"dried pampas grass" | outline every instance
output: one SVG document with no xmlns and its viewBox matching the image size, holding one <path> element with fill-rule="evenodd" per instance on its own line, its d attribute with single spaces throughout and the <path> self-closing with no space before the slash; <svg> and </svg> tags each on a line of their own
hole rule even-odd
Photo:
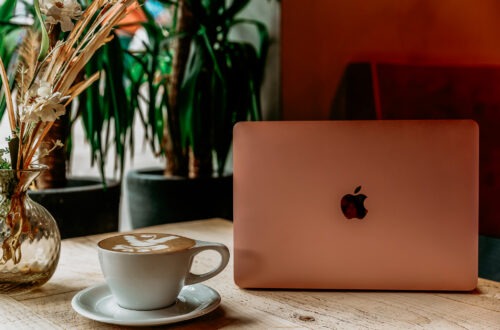
<svg viewBox="0 0 500 330">
<path fill-rule="evenodd" d="M 40 34 L 33 31 L 28 31 L 20 48 L 18 70 L 16 76 L 17 96 L 16 101 L 18 106 L 14 107 L 6 71 L 0 58 L 0 75 L 5 91 L 10 126 L 12 131 L 13 139 L 17 144 L 17 157 L 12 158 L 12 168 L 21 169 L 29 167 L 43 139 L 53 125 L 54 120 L 47 120 L 55 115 L 43 117 L 43 111 L 46 107 L 51 111 L 61 108 L 55 101 L 66 106 L 76 97 L 95 81 L 99 79 L 99 73 L 95 73 L 89 77 L 81 79 L 81 71 L 99 48 L 112 39 L 112 28 L 125 17 L 127 8 L 134 0 L 95 0 L 89 5 L 66 38 L 58 41 L 49 49 L 47 55 L 40 59 L 37 50 L 44 46 L 44 40 L 40 41 Z M 35 122 L 31 119 L 38 115 L 29 115 L 29 111 L 37 111 L 41 113 L 40 119 Z M 30 120 L 22 120 L 29 117 Z"/>
<path fill-rule="evenodd" d="M 60 92 L 65 96 L 74 83 L 80 72 L 98 49 L 112 38 L 110 35 L 112 28 L 121 20 L 125 17 L 126 9 L 133 1 L 131 0 L 121 0 L 114 2 L 106 0 L 97 0 L 92 2 L 79 19 L 65 41 L 59 41 L 41 64 L 39 69 L 42 73 L 42 80 L 50 82 L 56 92 Z"/>
<path fill-rule="evenodd" d="M 59 34 L 53 23 L 49 28 L 54 34 L 49 38 L 43 21 L 41 39 L 38 33 L 28 31 L 20 49 L 19 64 L 16 77 L 17 95 L 16 102 L 18 107 L 14 107 L 10 86 L 4 64 L 0 57 L 0 76 L 5 92 L 8 114 L 12 135 L 9 145 L 11 160 L 11 167 L 17 171 L 29 168 L 43 140 L 47 135 L 57 118 L 65 113 L 65 107 L 79 94 L 99 78 L 98 72 L 80 80 L 82 70 L 90 59 L 101 46 L 110 40 L 112 28 L 125 16 L 127 7 L 133 0 L 94 0 L 82 15 L 67 37 L 50 45 L 50 40 L 58 40 Z M 23 195 L 16 193 L 12 197 L 6 223 L 10 233 L 5 239 L 2 247 L 3 253 L 3 263 L 12 260 L 15 265 L 21 260 L 21 246 L 20 242 L 21 232 L 28 232 L 27 228 L 30 224 L 23 209 L 22 202 Z M 42 20 L 38 0 L 34 0 L 37 19 Z M 53 141 L 53 148 L 48 148 L 47 152 L 61 145 L 61 141 Z M 16 172 L 19 177 L 21 172 Z M 16 189 L 20 189 L 20 184 Z"/>
</svg>

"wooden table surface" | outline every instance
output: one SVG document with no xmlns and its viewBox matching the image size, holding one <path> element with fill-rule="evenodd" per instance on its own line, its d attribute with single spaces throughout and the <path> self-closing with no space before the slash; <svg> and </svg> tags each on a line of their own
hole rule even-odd
<svg viewBox="0 0 500 330">
<path fill-rule="evenodd" d="M 386 329 L 425 328 L 500 329 L 500 283 L 481 279 L 476 291 L 465 293 L 426 292 L 376 292 L 354 291 L 304 291 L 242 290 L 234 284 L 232 276 L 233 269 L 232 260 L 222 274 L 204 283 L 219 292 L 222 298 L 221 306 L 211 313 L 196 319 L 168 326 L 174 329 L 208 329 L 231 328 L 260 329 L 280 328 L 307 329 L 327 328 Z M 0 295 L 0 329 L 102 329 L 123 328 L 86 319 L 73 311 L 70 303 L 73 296 L 82 289 L 104 282 L 98 263 L 96 243 L 107 234 L 64 240 L 58 269 L 52 279 L 39 289 L 24 294 L 13 296 Z M 232 250 L 233 242 L 232 223 L 221 219 L 213 219 L 163 225 L 140 230 L 172 233 L 199 239 L 224 243 Z M 215 264 L 218 257 L 215 253 L 208 252 L 200 255 L 195 259 L 195 270 L 202 271 Z"/>
</svg>

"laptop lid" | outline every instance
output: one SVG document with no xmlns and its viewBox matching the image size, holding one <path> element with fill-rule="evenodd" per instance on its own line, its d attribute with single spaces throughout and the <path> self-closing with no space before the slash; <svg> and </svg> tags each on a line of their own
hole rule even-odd
<svg viewBox="0 0 500 330">
<path fill-rule="evenodd" d="M 254 122 L 241 122 L 234 127 L 234 280 L 242 288 L 365 289 L 398 290 L 472 290 L 477 284 L 478 202 L 478 125 L 470 120 L 431 120 L 395 121 Z"/>
</svg>

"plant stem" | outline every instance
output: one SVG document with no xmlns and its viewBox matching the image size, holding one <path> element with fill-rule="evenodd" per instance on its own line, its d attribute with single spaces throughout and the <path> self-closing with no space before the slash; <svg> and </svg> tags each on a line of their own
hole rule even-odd
<svg viewBox="0 0 500 330">
<path fill-rule="evenodd" d="M 165 175 L 188 176 L 188 155 L 183 150 L 180 141 L 180 128 L 178 102 L 179 98 L 179 93 L 188 61 L 192 37 L 193 25 L 193 15 L 188 6 L 187 1 L 180 0 L 174 9 L 178 15 L 176 33 L 183 36 L 176 39 L 173 46 L 174 52 L 171 80 L 168 86 L 168 121 L 164 128 L 164 137 L 163 146 L 167 160 L 167 165 L 165 169 Z"/>
<path fill-rule="evenodd" d="M 0 74 L 2 83 L 4 87 L 7 107 L 9 120 L 10 125 L 13 136 L 16 136 L 16 121 L 14 108 L 13 106 L 11 93 L 8 78 L 3 61 L 0 57 Z"/>
</svg>

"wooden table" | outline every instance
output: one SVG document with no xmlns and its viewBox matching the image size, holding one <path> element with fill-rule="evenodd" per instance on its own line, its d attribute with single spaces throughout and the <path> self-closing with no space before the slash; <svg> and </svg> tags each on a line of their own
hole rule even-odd
<svg viewBox="0 0 500 330">
<path fill-rule="evenodd" d="M 205 283 L 219 292 L 222 297 L 222 305 L 213 312 L 200 318 L 173 325 L 169 328 L 204 329 L 233 328 L 258 329 L 281 328 L 326 328 L 330 329 L 359 328 L 373 329 L 436 328 L 500 329 L 500 283 L 481 279 L 476 291 L 468 293 L 419 292 L 310 291 L 241 290 L 234 283 L 232 277 L 233 266 L 231 260 L 224 272 Z M 85 318 L 73 311 L 70 304 L 72 297 L 81 289 L 104 282 L 99 267 L 95 243 L 108 234 L 63 240 L 61 258 L 55 275 L 47 284 L 32 292 L 15 296 L 0 295 L 0 329 L 75 329 L 110 329 L 119 327 L 96 322 Z M 164 225 L 138 230 L 174 233 L 199 239 L 222 242 L 232 249 L 232 223 L 224 220 L 213 219 Z M 196 257 L 194 267 L 201 271 L 214 264 L 218 255 L 207 252 Z"/>
</svg>

